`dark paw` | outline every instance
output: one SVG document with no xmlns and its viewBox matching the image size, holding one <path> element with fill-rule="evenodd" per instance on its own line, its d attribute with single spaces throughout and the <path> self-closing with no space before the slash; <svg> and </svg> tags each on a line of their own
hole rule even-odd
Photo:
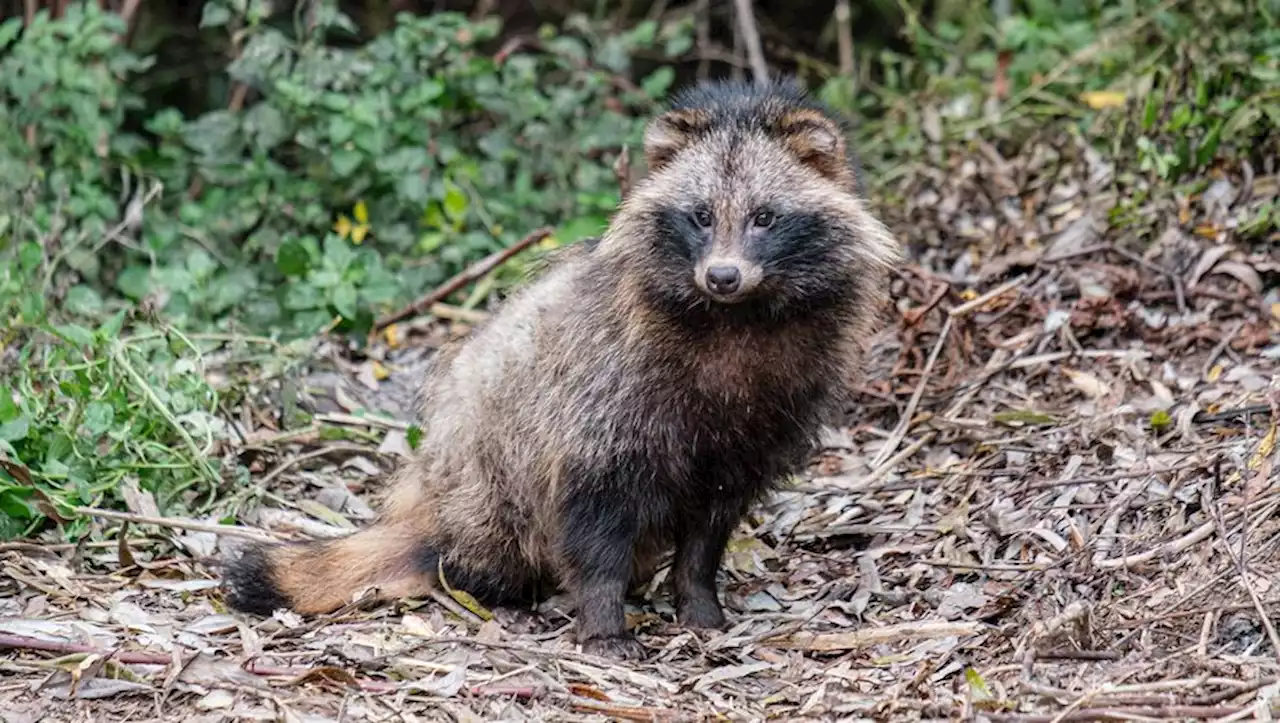
<svg viewBox="0 0 1280 723">
<path fill-rule="evenodd" d="M 637 639 L 630 635 L 625 636 L 598 638 L 591 638 L 582 642 L 582 648 L 585 653 L 602 657 L 623 660 L 640 660 L 646 656 L 647 650 Z"/>
<path fill-rule="evenodd" d="M 688 628 L 715 629 L 723 628 L 725 621 L 725 617 L 719 603 L 713 598 L 699 597 L 701 598 L 692 598 L 681 602 L 677 611 L 677 619 L 680 624 Z"/>
</svg>

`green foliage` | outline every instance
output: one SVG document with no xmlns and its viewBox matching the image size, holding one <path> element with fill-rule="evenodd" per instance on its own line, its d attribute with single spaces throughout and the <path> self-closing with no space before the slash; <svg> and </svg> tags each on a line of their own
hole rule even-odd
<svg viewBox="0 0 1280 723">
<path fill-rule="evenodd" d="M 182 336 L 142 327 L 128 340 L 119 337 L 126 316 L 121 312 L 94 329 L 70 322 L 29 330 L 40 342 L 27 345 L 15 361 L 24 370 L 0 382 L 0 537 L 7 538 L 27 532 L 47 515 L 73 518 L 63 531 L 71 539 L 83 533 L 84 523 L 69 513 L 75 506 L 112 506 L 121 500 L 121 490 L 130 485 L 153 496 L 163 511 L 182 513 L 204 509 L 223 485 L 219 461 L 209 458 L 216 442 L 223 440 L 222 425 L 216 414 L 217 396 L 199 372 L 198 354 Z"/>
<path fill-rule="evenodd" d="M 996 22 L 989 14 L 989 3 L 976 3 L 964 22 L 942 21 L 931 29 L 911 16 L 904 31 L 911 43 L 911 53 L 880 52 L 881 80 L 867 85 L 855 104 L 832 81 L 825 89 L 831 99 L 882 117 L 862 146 L 869 165 L 891 165 L 895 156 L 919 154 L 940 140 L 970 137 L 976 133 L 1014 140 L 1042 130 L 1048 121 L 1068 122 L 1117 161 L 1166 181 L 1209 168 L 1225 154 L 1254 149 L 1261 138 L 1273 138 L 1280 127 L 1280 6 L 1273 2 L 1172 3 L 1167 0 L 1139 0 L 1123 3 L 1027 3 L 1025 11 Z M 1007 89 L 1003 98 L 992 96 L 1002 82 Z"/>
<path fill-rule="evenodd" d="M 149 65 L 119 44 L 120 20 L 88 3 L 54 22 L 42 17 L 19 36 L 13 19 L 2 34 L 12 45 L 0 81 L 0 172 L 4 207 L 25 209 L 42 237 L 62 225 L 63 251 L 58 260 L 98 293 L 104 312 L 150 296 L 164 315 L 181 327 L 234 326 L 305 336 L 333 323 L 362 332 L 376 316 L 543 224 L 560 226 L 559 243 L 600 230 L 619 197 L 610 163 L 625 145 L 637 146 L 645 111 L 667 90 L 672 72 L 662 67 L 634 88 L 613 82 L 629 71 L 629 56 L 641 42 L 670 42 L 651 31 L 621 36 L 597 36 L 585 21 L 576 21 L 562 33 L 543 29 L 540 52 L 514 52 L 500 61 L 476 48 L 499 33 L 497 21 L 472 22 L 459 14 L 403 15 L 393 29 L 356 48 L 326 44 L 325 36 L 353 29 L 350 20 L 333 10 L 302 35 L 271 23 L 258 5 L 207 3 L 203 25 L 216 29 L 238 20 L 243 49 L 226 70 L 230 80 L 251 89 L 255 100 L 242 112 L 219 108 L 189 119 L 173 108 L 144 109 L 128 78 Z M 130 111 L 142 112 L 143 135 L 127 132 Z M 508 284 L 521 270 L 511 266 L 498 280 Z M 136 222 L 120 230 L 112 225 L 132 213 Z"/>
</svg>

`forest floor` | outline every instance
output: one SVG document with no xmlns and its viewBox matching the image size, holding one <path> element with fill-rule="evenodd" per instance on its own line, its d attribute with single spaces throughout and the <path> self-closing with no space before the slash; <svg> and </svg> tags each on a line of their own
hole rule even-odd
<svg viewBox="0 0 1280 723">
<path fill-rule="evenodd" d="M 1275 437 L 1280 388 L 1280 273 L 1275 236 L 1247 245 L 1238 233 L 1280 195 L 1275 169 L 1223 168 L 1190 194 L 1155 189 L 1117 215 L 1113 167 L 1069 141 L 1027 147 L 1014 159 L 979 144 L 967 155 L 901 169 L 877 204 L 910 253 L 893 286 L 898 303 L 874 349 L 849 426 L 831 431 L 807 474 L 756 512 L 731 544 L 720 586 L 731 622 L 719 633 L 694 633 L 676 626 L 662 586 L 631 612 L 649 659 L 626 666 L 577 652 L 556 600 L 537 611 L 496 610 L 482 623 L 430 600 L 352 609 L 314 620 L 282 613 L 265 620 L 227 613 L 217 588 L 218 558 L 248 535 L 331 535 L 369 520 L 384 475 L 404 452 L 414 368 L 445 333 L 465 333 L 460 321 L 424 320 L 404 326 L 394 349 L 379 345 L 358 359 L 323 346 L 291 394 L 264 383 L 260 406 L 231 409 L 241 443 L 229 451 L 255 470 L 237 507 L 248 526 L 209 532 L 213 519 L 148 521 L 155 503 L 136 493 L 125 518 L 99 518 L 108 541 L 84 545 L 0 544 L 0 722 L 108 721 L 879 720 L 1272 720 L 1280 685 L 1280 464 Z M 230 353 L 205 359 L 211 379 L 242 373 Z M 302 429 L 281 431 L 294 406 L 315 415 Z"/>
</svg>

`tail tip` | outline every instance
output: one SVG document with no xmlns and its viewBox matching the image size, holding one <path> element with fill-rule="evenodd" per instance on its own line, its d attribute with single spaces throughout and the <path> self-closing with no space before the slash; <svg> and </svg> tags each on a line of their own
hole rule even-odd
<svg viewBox="0 0 1280 723">
<path fill-rule="evenodd" d="M 223 583 L 224 599 L 230 607 L 242 612 L 268 617 L 277 609 L 290 608 L 290 600 L 280 589 L 275 580 L 266 545 L 253 544 L 244 547 L 238 556 L 224 565 Z"/>
</svg>

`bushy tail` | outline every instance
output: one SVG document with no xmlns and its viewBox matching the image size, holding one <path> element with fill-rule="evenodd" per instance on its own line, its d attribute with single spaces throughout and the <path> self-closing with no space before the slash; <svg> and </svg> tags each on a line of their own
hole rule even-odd
<svg viewBox="0 0 1280 723">
<path fill-rule="evenodd" d="M 351 602 L 363 590 L 376 587 L 375 598 L 379 600 L 426 596 L 431 592 L 434 569 L 430 562 L 434 557 L 426 548 L 422 532 L 405 523 L 380 522 L 345 537 L 329 540 L 273 544 L 254 544 L 244 548 L 240 556 L 226 564 L 223 575 L 226 602 L 235 609 L 265 616 L 282 607 L 303 614 L 319 614 L 333 611 Z"/>
</svg>

